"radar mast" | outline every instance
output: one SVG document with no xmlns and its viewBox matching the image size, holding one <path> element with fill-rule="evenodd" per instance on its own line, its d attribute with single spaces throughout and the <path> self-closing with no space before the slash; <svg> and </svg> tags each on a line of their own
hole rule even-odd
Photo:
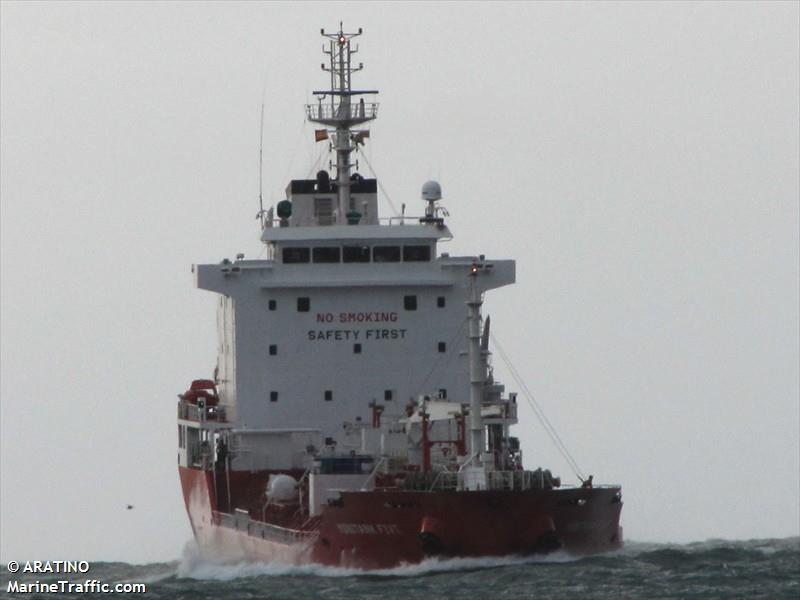
<svg viewBox="0 0 800 600">
<path fill-rule="evenodd" d="M 338 222 L 342 222 L 347 213 L 358 213 L 351 197 L 350 182 L 350 155 L 369 133 L 365 131 L 350 133 L 353 127 L 372 121 L 377 117 L 378 104 L 374 102 L 365 103 L 363 96 L 354 104 L 353 97 L 371 94 L 378 94 L 378 90 L 352 90 L 352 74 L 363 69 L 363 63 L 353 66 L 352 56 L 358 52 L 358 46 L 352 47 L 351 40 L 363 34 L 361 27 L 354 33 L 344 32 L 341 22 L 338 33 L 327 33 L 322 28 L 321 35 L 329 40 L 327 48 L 323 45 L 323 53 L 328 55 L 328 64 L 321 64 L 322 70 L 330 73 L 330 89 L 313 91 L 318 103 L 306 105 L 306 113 L 309 121 L 322 124 L 335 130 L 332 134 L 332 147 L 336 152 L 336 180 L 338 192 Z"/>
</svg>

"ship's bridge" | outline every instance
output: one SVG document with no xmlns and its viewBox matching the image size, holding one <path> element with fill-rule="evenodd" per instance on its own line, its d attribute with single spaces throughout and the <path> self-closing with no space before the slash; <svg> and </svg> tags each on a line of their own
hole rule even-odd
<svg viewBox="0 0 800 600">
<path fill-rule="evenodd" d="M 286 199 L 278 204 L 278 220 L 268 219 L 264 224 L 266 230 L 273 229 L 276 224 L 281 228 L 329 226 L 339 224 L 362 225 L 371 225 L 378 224 L 377 192 L 377 179 L 364 179 L 359 173 L 353 173 L 349 178 L 346 203 L 342 204 L 339 198 L 341 184 L 337 181 L 331 181 L 329 173 L 323 170 L 317 173 L 316 179 L 292 180 L 286 188 Z"/>
<path fill-rule="evenodd" d="M 348 226 L 337 226 L 327 227 L 323 229 L 310 227 L 294 228 L 266 228 L 260 238 L 265 242 L 281 242 L 288 243 L 318 241 L 343 240 L 415 240 L 435 242 L 439 240 L 452 238 L 450 230 L 444 225 L 435 227 L 414 224 L 393 226 L 379 225 L 365 225 L 356 227 Z"/>
<path fill-rule="evenodd" d="M 350 183 L 350 201 L 345 211 L 337 206 L 337 184 L 330 181 L 327 172 L 321 170 L 313 180 L 293 180 L 286 189 L 287 199 L 278 204 L 278 219 L 271 212 L 264 222 L 261 240 L 270 247 L 269 257 L 277 263 L 288 264 L 377 263 L 427 263 L 435 258 L 437 241 L 452 239 L 451 232 L 442 219 L 435 216 L 435 207 L 430 207 L 425 217 L 394 217 L 380 221 L 377 208 L 376 180 L 363 178 L 354 173 Z"/>
<path fill-rule="evenodd" d="M 444 237 L 449 238 L 450 234 L 446 227 L 438 228 L 417 225 L 407 226 L 390 226 L 372 225 L 359 227 L 339 226 L 320 228 L 288 228 L 267 230 L 261 238 L 269 244 L 274 262 L 289 266 L 307 264 L 305 276 L 318 276 L 320 280 L 324 280 L 331 267 L 339 264 L 342 268 L 355 267 L 359 270 L 348 273 L 359 279 L 372 280 L 371 275 L 386 279 L 390 267 L 402 268 L 404 273 L 425 263 L 429 263 L 436 258 L 436 242 Z M 363 271 L 370 263 L 383 268 L 376 271 Z"/>
<path fill-rule="evenodd" d="M 357 226 L 303 227 L 266 228 L 261 239 L 270 246 L 272 259 L 285 265 L 299 264 L 328 265 L 332 264 L 405 263 L 428 263 L 436 257 L 436 241 L 452 237 L 447 226 L 412 225 L 397 226 L 375 225 Z"/>
</svg>

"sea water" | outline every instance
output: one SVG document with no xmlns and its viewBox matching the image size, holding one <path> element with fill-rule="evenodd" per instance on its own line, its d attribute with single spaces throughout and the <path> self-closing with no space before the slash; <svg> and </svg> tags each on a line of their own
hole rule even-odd
<svg viewBox="0 0 800 600">
<path fill-rule="evenodd" d="M 419 564 L 378 571 L 367 571 L 311 565 L 299 566 L 257 563 L 220 564 L 200 559 L 190 545 L 180 561 L 140 565 L 92 562 L 91 577 L 106 583 L 145 583 L 147 590 L 144 594 L 113 593 L 114 598 L 239 600 L 262 598 L 296 600 L 311 598 L 352 600 L 361 598 L 440 599 L 462 598 L 494 600 L 524 598 L 546 599 L 563 598 L 617 599 L 622 598 L 662 599 L 696 598 L 800 599 L 800 537 L 771 540 L 711 541 L 682 545 L 651 544 L 628 542 L 623 550 L 599 556 L 576 557 L 560 552 L 542 557 L 466 558 L 431 559 Z M 3 573 L 1 596 L 35 598 L 89 598 L 100 594 L 71 593 L 7 593 L 8 573 Z M 47 583 L 65 579 L 64 575 L 20 574 L 18 581 Z M 69 576 L 69 580 L 80 581 L 82 577 Z"/>
</svg>

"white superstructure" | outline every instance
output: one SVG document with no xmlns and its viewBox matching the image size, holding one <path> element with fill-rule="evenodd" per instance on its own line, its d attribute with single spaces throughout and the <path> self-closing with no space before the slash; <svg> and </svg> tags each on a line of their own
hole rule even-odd
<svg viewBox="0 0 800 600">
<path fill-rule="evenodd" d="M 452 403 L 457 410 L 473 402 L 484 386 L 473 379 L 486 368 L 468 364 L 468 301 L 476 312 L 484 291 L 515 282 L 515 263 L 511 260 L 488 260 L 481 256 L 452 257 L 440 252 L 437 244 L 452 238 L 439 205 L 442 190 L 435 181 L 423 185 L 424 217 L 379 219 L 376 181 L 351 172 L 350 154 L 369 136 L 367 130 L 354 130 L 377 116 L 377 103 L 354 99 L 378 92 L 352 90 L 349 80 L 352 72 L 350 39 L 357 35 L 340 32 L 329 36 L 331 89 L 316 93 L 319 103 L 305 107 L 309 120 L 327 127 L 317 131 L 317 140 L 329 140 L 336 155 L 336 177 L 322 170 L 315 179 L 291 181 L 284 200 L 263 215 L 261 240 L 268 246 L 267 260 L 238 260 L 194 266 L 197 287 L 218 293 L 218 358 L 215 379 L 229 428 L 242 438 L 233 468 L 300 468 L 294 453 L 308 446 L 359 450 L 361 425 L 370 423 L 375 405 L 380 405 L 385 419 L 399 420 L 422 395 Z M 481 428 L 472 423 L 471 446 L 482 434 Z M 470 344 L 478 344 L 477 319 L 469 335 Z M 480 278 L 469 274 L 479 264 Z"/>
<path fill-rule="evenodd" d="M 245 428 L 317 427 L 335 438 L 342 428 L 342 420 L 370 419 L 370 402 L 377 401 L 386 405 L 386 414 L 403 412 L 405 405 L 419 395 L 435 393 L 458 402 L 469 402 L 469 386 L 465 316 L 469 268 L 478 257 L 435 256 L 437 240 L 444 231 L 432 226 L 347 226 L 339 227 L 304 227 L 276 232 L 292 234 L 268 243 L 275 245 L 275 260 L 246 260 L 195 267 L 197 286 L 221 294 L 218 317 L 219 335 L 218 383 L 221 404 L 225 406 L 228 419 Z M 492 261 L 491 274 L 478 280 L 482 291 L 514 282 L 514 261 Z M 351 252 L 372 259 L 368 262 L 313 263 L 318 251 L 346 256 Z M 412 252 L 431 256 L 426 260 L 374 263 L 375 251 L 402 255 Z M 295 261 L 298 254 L 308 255 L 308 262 L 283 262 L 288 251 Z"/>
</svg>

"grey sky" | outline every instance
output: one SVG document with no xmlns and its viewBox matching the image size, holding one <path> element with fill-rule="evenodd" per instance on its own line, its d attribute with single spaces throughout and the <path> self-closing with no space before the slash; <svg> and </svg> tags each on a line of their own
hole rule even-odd
<svg viewBox="0 0 800 600">
<path fill-rule="evenodd" d="M 358 83 L 381 90 L 379 114 L 366 153 L 395 205 L 420 211 L 419 188 L 429 177 L 441 180 L 456 239 L 441 250 L 518 259 L 518 284 L 488 296 L 494 331 L 584 470 L 624 486 L 623 523 L 627 539 L 669 541 L 797 535 L 800 528 L 800 435 L 798 323 L 799 83 L 798 3 L 554 4 L 1 3 L 0 36 L 2 291 L 0 552 L 2 560 L 32 558 L 148 561 L 175 558 L 191 535 L 181 498 L 176 467 L 175 399 L 191 379 L 210 376 L 215 362 L 215 296 L 193 289 L 189 265 L 244 253 L 257 257 L 258 129 L 262 90 L 266 84 L 265 200 L 276 203 L 290 177 L 307 177 L 319 152 L 301 109 L 311 90 L 324 86 L 319 28 L 363 27 Z M 549 466 L 571 480 L 569 471 L 523 404 L 521 434 L 527 466 Z M 497 374 L 509 384 L 505 368 L 496 357 Z"/>
</svg>

